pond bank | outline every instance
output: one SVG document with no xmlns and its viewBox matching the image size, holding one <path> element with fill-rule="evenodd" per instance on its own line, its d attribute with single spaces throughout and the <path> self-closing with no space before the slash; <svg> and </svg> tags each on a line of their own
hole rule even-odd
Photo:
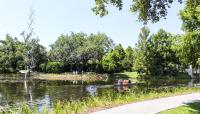
<svg viewBox="0 0 200 114">
<path fill-rule="evenodd" d="M 61 80 L 66 81 L 64 80 L 74 81 L 78 80 L 87 81 L 103 81 L 107 80 L 107 75 L 105 74 L 89 74 L 91 73 L 85 74 L 79 74 L 75 75 L 70 73 L 54 74 L 47 74 L 39 73 L 38 75 L 33 77 L 33 79 L 46 80 Z"/>
<path fill-rule="evenodd" d="M 155 114 L 160 112 L 166 110 L 177 107 L 178 106 L 184 105 L 184 104 L 193 102 L 197 100 L 200 100 L 200 93 L 191 93 L 193 94 L 182 95 L 170 97 L 163 98 L 152 100 L 140 102 L 129 104 L 112 108 L 92 113 L 93 114 Z"/>
<path fill-rule="evenodd" d="M 106 74 L 101 74 L 93 73 L 87 72 L 89 73 L 79 74 L 76 75 L 72 73 L 65 73 L 57 74 L 41 73 L 37 73 L 37 75 L 33 77 L 33 79 L 46 80 L 58 80 L 63 81 L 61 80 L 66 81 L 64 80 L 74 81 L 78 80 L 85 81 L 92 81 L 90 82 L 97 81 L 104 81 L 108 80 L 108 78 L 122 79 L 120 78 L 125 79 L 134 78 L 134 79 L 138 78 L 138 76 L 137 72 L 124 72 L 120 73 Z"/>
</svg>

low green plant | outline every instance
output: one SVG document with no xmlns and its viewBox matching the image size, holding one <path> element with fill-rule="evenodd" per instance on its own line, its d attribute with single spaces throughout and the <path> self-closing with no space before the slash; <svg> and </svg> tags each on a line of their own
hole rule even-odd
<svg viewBox="0 0 200 114">
<path fill-rule="evenodd" d="M 184 94 L 195 92 L 200 92 L 200 88 L 196 88 L 192 87 L 193 88 L 183 87 L 166 87 L 150 88 L 146 87 L 142 88 L 134 87 L 127 92 L 119 93 L 116 91 L 112 91 L 108 90 L 103 92 L 102 95 L 97 96 L 93 96 L 80 100 L 74 101 L 76 100 L 74 100 L 63 102 L 58 101 L 52 109 L 50 109 L 46 107 L 44 107 L 42 112 L 39 113 L 45 114 L 50 114 L 48 113 L 57 114 L 76 114 L 80 112 L 86 112 L 98 107 L 104 108 L 109 107 L 111 107 L 124 104 L 152 99 L 156 99 L 157 98 L 170 96 Z M 34 112 L 34 114 L 38 114 L 39 112 L 35 109 L 32 111 L 27 104 L 22 104 L 22 106 L 18 108 L 8 108 L 6 111 L 2 112 L 2 110 L 1 109 L 0 114 L 2 113 L 7 113 L 5 114 L 12 112 L 12 114 L 16 113 L 19 114 L 19 113 L 28 114 Z"/>
</svg>

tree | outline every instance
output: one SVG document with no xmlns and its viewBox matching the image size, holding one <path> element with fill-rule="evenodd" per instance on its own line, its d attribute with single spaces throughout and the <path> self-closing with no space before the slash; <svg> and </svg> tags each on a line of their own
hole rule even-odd
<svg viewBox="0 0 200 114">
<path fill-rule="evenodd" d="M 110 49 L 111 48 L 112 48 L 114 44 L 113 45 L 113 41 L 104 34 L 100 33 L 96 34 L 92 34 L 89 36 L 88 37 L 87 42 L 86 42 L 84 47 L 85 51 L 87 54 L 88 59 L 87 64 L 88 69 L 89 67 L 89 71 L 101 72 L 102 68 L 101 64 L 103 55 L 105 55 Z"/>
<path fill-rule="evenodd" d="M 148 28 L 147 27 L 143 27 L 141 30 L 140 34 L 139 35 L 139 39 L 137 44 L 136 45 L 134 58 L 134 62 L 133 66 L 134 70 L 138 71 L 141 74 L 148 75 L 149 73 L 149 56 L 148 52 L 149 54 L 148 47 L 149 49 L 148 45 L 149 47 L 148 41 L 150 32 Z"/>
<path fill-rule="evenodd" d="M 122 72 L 120 71 L 124 70 L 123 65 L 123 61 L 125 58 L 125 52 L 121 44 L 120 44 L 116 46 L 115 45 L 114 51 L 112 48 L 108 54 L 104 55 L 102 62 L 102 66 L 103 66 L 105 72 L 113 73 L 114 72 Z"/>
<path fill-rule="evenodd" d="M 104 55 L 102 59 L 102 64 L 104 71 L 105 72 L 109 73 L 118 72 L 116 71 L 117 65 L 117 61 L 114 59 L 118 57 L 117 56 L 113 49 L 111 49 L 108 54 Z"/>
<path fill-rule="evenodd" d="M 198 69 L 199 66 L 197 62 L 200 55 L 200 1 L 198 0 L 186 0 L 186 5 L 184 9 L 180 11 L 180 16 L 183 22 L 182 27 L 182 29 L 186 32 L 181 38 L 180 36 L 180 41 L 178 45 L 180 46 L 178 48 L 179 52 L 179 56 L 181 57 L 181 61 L 186 65 L 192 65 L 193 68 Z"/>
<path fill-rule="evenodd" d="M 160 18 L 166 18 L 167 13 L 167 9 L 170 8 L 171 4 L 176 0 L 133 0 L 132 5 L 131 3 L 130 7 L 131 5 L 130 10 L 133 14 L 138 14 L 138 20 L 143 22 L 146 23 L 149 21 L 156 22 L 160 20 Z M 123 4 L 123 0 L 95 0 L 95 7 L 92 9 L 95 14 L 97 15 L 104 16 L 108 14 L 107 5 L 109 4 L 116 7 L 120 10 L 122 10 Z M 182 3 L 183 0 L 178 0 L 179 3 Z M 195 0 L 189 0 L 192 2 Z"/>
<path fill-rule="evenodd" d="M 200 1 L 198 0 L 186 0 L 186 5 L 184 9 L 182 10 L 180 10 L 180 16 L 183 22 L 182 27 L 184 31 L 191 32 L 196 30 L 200 30 Z"/>
<path fill-rule="evenodd" d="M 116 56 L 115 60 L 117 64 L 116 63 L 117 69 L 116 67 L 117 72 L 119 72 L 123 70 L 124 70 L 123 63 L 123 62 L 125 58 L 126 54 L 121 44 L 120 44 L 116 46 L 114 50 L 115 54 L 116 52 Z"/>
<path fill-rule="evenodd" d="M 100 72 L 101 62 L 103 55 L 108 52 L 108 51 L 113 45 L 113 41 L 104 34 L 100 33 L 96 34 L 87 35 L 83 33 L 71 33 L 71 35 L 61 35 L 55 43 L 51 45 L 51 49 L 49 53 L 49 57 L 51 61 L 59 62 L 63 62 L 65 66 L 66 69 L 64 70 L 69 71 L 76 70 L 80 71 L 84 70 L 85 71 L 91 71 Z"/>
<path fill-rule="evenodd" d="M 198 63 L 198 59 L 200 56 L 200 32 L 196 31 L 192 31 L 194 32 L 187 32 L 183 35 L 180 38 L 178 43 L 177 44 L 177 54 L 180 59 L 181 63 L 185 66 L 186 69 L 189 65 L 192 65 L 193 68 L 198 69 L 199 65 Z"/>
<path fill-rule="evenodd" d="M 30 9 L 30 13 L 29 20 L 28 24 L 27 31 L 23 31 L 21 34 L 21 35 L 24 39 L 25 49 L 24 56 L 25 60 L 24 58 L 25 61 L 26 69 L 30 72 L 34 66 L 33 65 L 35 64 L 34 61 L 33 55 L 34 56 L 32 51 L 33 49 L 32 45 L 32 41 L 34 41 L 34 37 L 33 35 L 37 36 L 35 34 L 33 24 L 34 26 L 34 11 L 31 7 Z"/>
<path fill-rule="evenodd" d="M 71 33 L 71 35 L 62 35 L 57 39 L 55 43 L 51 45 L 51 50 L 49 52 L 49 57 L 51 61 L 63 62 L 65 66 L 66 65 L 69 65 L 78 64 L 80 60 L 81 60 L 83 56 L 82 52 L 83 52 L 81 48 L 78 47 L 82 47 L 86 41 L 86 34 L 82 33 Z"/>
<path fill-rule="evenodd" d="M 125 51 L 126 55 L 124 59 L 123 64 L 122 64 L 124 69 L 128 71 L 131 71 L 133 66 L 134 58 L 134 51 L 132 47 L 130 46 L 128 46 Z"/>
<path fill-rule="evenodd" d="M 21 50 L 21 49 L 23 45 L 22 43 L 17 40 L 17 38 L 15 38 L 13 39 L 10 35 L 6 35 L 6 39 L 5 40 L 1 40 L 0 43 L 1 44 L 0 47 L 0 56 L 1 54 L 0 61 L 1 63 L 3 68 L 5 69 L 6 68 L 13 68 L 11 69 L 15 72 L 23 59 L 23 50 Z"/>
<path fill-rule="evenodd" d="M 172 46 L 174 37 L 169 33 L 161 29 L 155 34 L 154 34 L 150 37 L 149 44 L 149 51 L 150 65 L 149 70 L 151 75 L 155 76 L 176 75 L 177 71 L 178 71 L 176 67 L 179 62 L 177 57 L 175 51 L 173 51 Z"/>
<path fill-rule="evenodd" d="M 43 63 L 47 62 L 47 53 L 45 47 L 43 47 L 43 46 L 39 44 L 39 39 L 31 39 L 30 43 L 32 55 L 32 63 L 33 61 L 32 65 L 32 69 L 37 70 L 39 70 L 39 65 Z"/>
</svg>

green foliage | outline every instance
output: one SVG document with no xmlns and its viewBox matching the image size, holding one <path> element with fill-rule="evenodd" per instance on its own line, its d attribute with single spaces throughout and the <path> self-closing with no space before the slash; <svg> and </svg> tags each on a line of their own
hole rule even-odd
<svg viewBox="0 0 200 114">
<path fill-rule="evenodd" d="M 200 1 L 198 0 L 186 0 L 186 5 L 184 9 L 180 11 L 180 16 L 183 22 L 182 26 L 183 30 L 190 32 L 197 30 L 200 30 Z"/>
<path fill-rule="evenodd" d="M 120 43 L 119 45 L 118 45 L 113 49 L 115 50 L 111 49 L 109 53 L 104 56 L 102 61 L 102 65 L 105 72 L 113 73 L 114 72 L 119 72 L 125 69 L 123 67 L 123 62 L 125 58 L 126 55 L 124 50 L 122 46 L 121 45 Z"/>
<path fill-rule="evenodd" d="M 46 63 L 42 63 L 44 64 L 40 64 L 39 67 L 39 71 L 42 72 L 46 72 Z"/>
<path fill-rule="evenodd" d="M 162 18 L 166 18 L 167 12 L 168 14 L 167 10 L 175 0 L 133 0 L 131 5 L 130 10 L 133 14 L 138 14 L 138 20 L 143 22 L 146 23 L 149 21 L 153 22 L 157 22 L 158 21 Z M 125 0 L 95 0 L 95 7 L 92 9 L 95 14 L 97 15 L 104 16 L 108 14 L 107 5 L 112 5 L 116 7 L 120 10 L 121 10 L 123 6 L 123 2 L 125 2 Z M 179 3 L 182 3 L 183 0 L 178 0 Z M 198 0 L 194 0 L 196 1 L 198 1 Z"/>
<path fill-rule="evenodd" d="M 198 59 L 200 56 L 200 1 L 198 0 L 186 0 L 186 5 L 184 9 L 180 11 L 180 16 L 183 22 L 182 27 L 183 29 L 186 33 L 180 37 L 180 38 L 177 42 L 177 55 L 179 56 L 182 63 L 183 64 L 186 66 L 188 65 L 192 65 L 193 68 L 197 69 L 199 68 Z"/>
<path fill-rule="evenodd" d="M 141 75 L 145 74 L 143 75 L 148 75 L 149 73 L 148 68 L 149 70 L 149 55 L 148 51 L 149 53 L 148 45 L 149 47 L 148 41 L 150 32 L 148 28 L 144 27 L 141 29 L 141 33 L 139 35 L 139 39 L 137 44 L 136 45 L 134 59 L 133 69 L 136 70 Z"/>
<path fill-rule="evenodd" d="M 46 50 L 43 46 L 39 44 L 39 39 L 32 39 L 30 43 L 32 54 L 32 58 L 31 56 L 32 62 L 32 69 L 34 70 L 38 70 L 39 69 L 39 65 L 43 63 L 47 62 L 47 54 Z"/>
<path fill-rule="evenodd" d="M 173 42 L 172 42 L 174 38 L 171 34 L 161 29 L 160 29 L 157 34 L 152 35 L 150 39 L 150 47 L 149 51 L 150 59 L 150 74 L 154 76 L 172 75 L 176 75 L 177 71 L 176 65 L 178 64 L 178 59 L 176 57 L 176 53 L 173 51 L 172 46 Z"/>
<path fill-rule="evenodd" d="M 23 62 L 23 47 L 24 45 L 15 38 L 13 39 L 10 35 L 6 35 L 6 39 L 5 40 L 1 40 L 0 43 L 0 56 L 1 54 L 0 61 L 0 68 L 4 69 L 11 68 L 12 68 L 12 71 L 16 71 L 17 70 L 19 66 L 23 65 L 22 60 Z"/>
<path fill-rule="evenodd" d="M 129 71 L 133 71 L 132 70 L 134 59 L 134 49 L 130 46 L 129 45 L 125 51 L 126 56 L 125 57 L 123 62 L 122 65 L 125 70 L 131 72 Z"/>
<path fill-rule="evenodd" d="M 200 67 L 200 59 L 199 57 L 197 62 Z"/>
<path fill-rule="evenodd" d="M 83 71 L 81 70 L 87 71 L 102 72 L 101 62 L 104 54 L 109 51 L 109 50 L 113 45 L 113 41 L 110 39 L 104 34 L 100 33 L 96 34 L 92 34 L 88 36 L 86 34 L 82 33 L 71 33 L 71 35 L 61 35 L 56 42 L 52 45 L 51 46 L 51 51 L 50 49 L 49 56 L 50 60 L 54 61 L 58 61 L 63 62 L 66 67 L 65 66 L 65 71 L 73 71 L 71 70 Z"/>
<path fill-rule="evenodd" d="M 200 55 L 200 32 L 196 31 L 192 31 L 194 32 L 188 32 L 177 39 L 175 47 L 174 47 L 177 53 L 177 56 L 180 58 L 181 64 L 187 68 L 189 66 L 187 65 L 192 65 L 194 69 L 195 68 L 198 68 L 199 64 L 198 66 L 198 59 Z"/>
<path fill-rule="evenodd" d="M 149 37 L 149 30 L 146 28 L 142 28 L 141 32 L 139 36 L 139 40 L 137 45 L 136 46 L 134 57 L 134 69 L 140 73 L 140 75 L 147 76 L 157 76 L 176 75 L 178 72 L 177 65 L 179 64 L 179 60 L 176 56 L 176 52 L 173 50 L 172 46 L 174 42 L 173 41 L 174 37 L 169 33 L 161 29 L 155 34 L 154 34 Z"/>
<path fill-rule="evenodd" d="M 116 61 L 114 61 L 114 59 L 116 56 L 117 55 L 113 52 L 115 51 L 111 49 L 109 53 L 107 55 L 103 56 L 102 63 L 103 68 L 105 72 L 112 73 L 110 72 L 115 72 L 116 65 Z"/>
<path fill-rule="evenodd" d="M 46 51 L 44 47 L 39 44 L 39 40 L 37 39 L 32 39 L 29 43 L 29 45 L 25 45 L 25 43 L 24 42 L 20 42 L 17 38 L 13 38 L 9 35 L 6 35 L 6 39 L 0 41 L 0 69 L 2 69 L 4 73 L 5 72 L 9 71 L 11 72 L 15 72 L 19 70 L 26 69 L 26 67 L 28 64 L 32 64 L 32 68 L 36 69 L 36 70 L 38 69 L 40 64 L 46 62 L 47 60 Z M 32 56 L 31 61 L 27 59 L 27 53 L 29 49 L 29 46 L 32 53 L 31 52 Z"/>
<path fill-rule="evenodd" d="M 72 32 L 70 36 L 68 35 L 61 35 L 54 44 L 51 45 L 51 50 L 49 52 L 49 56 L 50 60 L 55 61 L 61 61 L 65 63 L 71 62 L 71 60 L 72 60 L 81 55 L 81 54 L 78 55 L 79 46 L 80 47 L 82 47 L 86 41 L 86 34 L 82 33 L 76 33 L 78 34 L 73 33 Z"/>
<path fill-rule="evenodd" d="M 63 63 L 59 62 L 49 62 L 46 64 L 42 64 L 39 66 L 41 71 L 43 72 L 50 73 L 59 73 L 63 72 L 63 70 L 64 66 Z"/>
</svg>

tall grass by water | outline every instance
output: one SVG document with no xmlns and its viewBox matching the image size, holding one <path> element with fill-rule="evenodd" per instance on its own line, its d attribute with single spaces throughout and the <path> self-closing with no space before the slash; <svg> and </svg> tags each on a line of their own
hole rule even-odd
<svg viewBox="0 0 200 114">
<path fill-rule="evenodd" d="M 87 113 L 92 112 L 97 110 L 101 110 L 110 107 L 112 107 L 124 104 L 152 99 L 156 99 L 157 98 L 170 96 L 184 94 L 196 92 L 200 92 L 200 88 L 176 87 L 167 87 L 149 88 L 147 87 L 143 88 L 133 87 L 125 92 L 119 93 L 115 91 L 109 91 L 109 90 L 102 93 L 101 95 L 97 96 L 93 96 L 79 100 L 74 100 L 63 102 L 58 101 L 54 106 L 54 107 L 50 109 L 46 107 L 43 107 L 42 111 L 39 112 L 37 108 L 31 108 L 25 103 L 24 102 L 21 106 L 9 108 L 2 108 L 0 112 L 0 114 L 28 114 L 32 113 L 37 114 L 68 114 Z"/>
</svg>

